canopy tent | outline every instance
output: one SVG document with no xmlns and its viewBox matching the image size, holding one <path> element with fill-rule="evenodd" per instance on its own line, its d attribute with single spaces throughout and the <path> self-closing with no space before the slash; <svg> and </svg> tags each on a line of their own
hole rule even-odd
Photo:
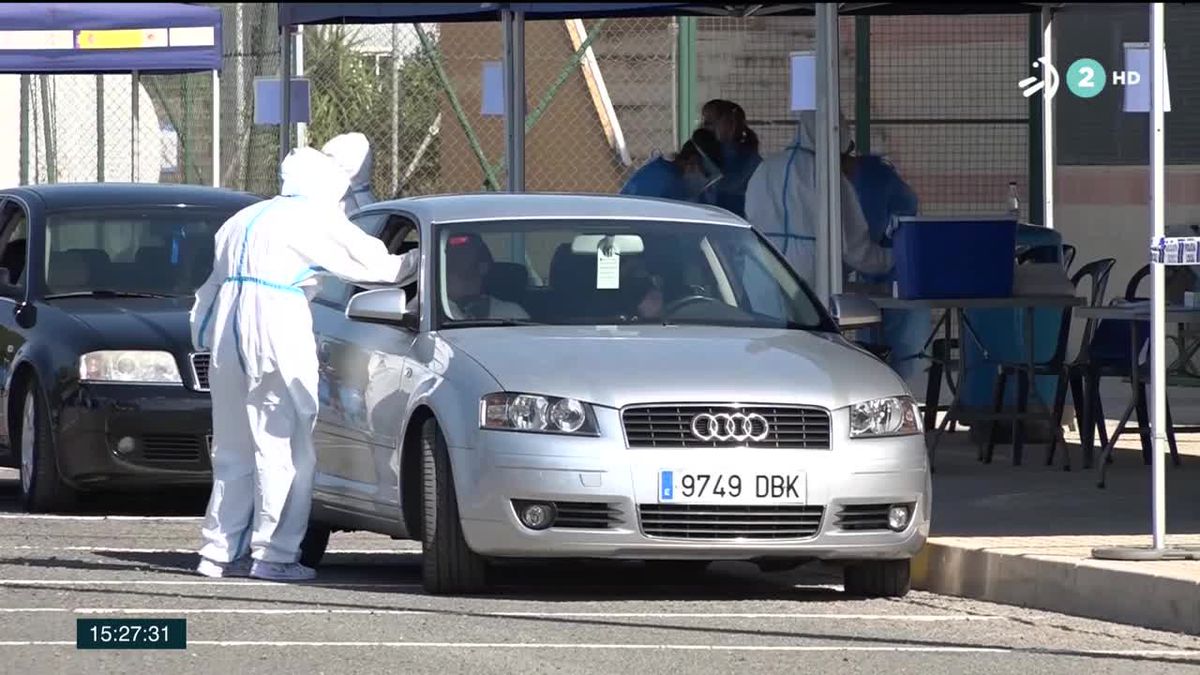
<svg viewBox="0 0 1200 675">
<path fill-rule="evenodd" d="M 826 301 L 841 290 L 840 265 L 828 264 L 842 259 L 837 175 L 840 169 L 838 150 L 838 80 L 837 19 L 839 15 L 879 15 L 1042 14 L 1042 56 L 1048 64 L 1054 62 L 1053 13 L 1068 3 L 800 3 L 719 5 L 692 3 L 545 3 L 278 3 L 281 35 L 288 37 L 293 26 L 304 24 L 442 22 L 500 20 L 504 23 L 505 86 L 512 95 L 506 96 L 506 149 L 510 191 L 524 190 L 524 69 L 523 22 L 527 20 L 577 18 L 671 16 L 724 17 L 817 16 L 817 53 L 818 163 L 818 191 L 822 196 L 817 229 L 818 250 L 828 255 L 818 257 L 817 293 Z M 1165 449 L 1165 350 L 1163 341 L 1165 296 L 1162 265 L 1155 263 L 1153 278 L 1152 359 L 1153 409 L 1152 531 L 1153 543 L 1148 557 L 1166 555 L 1163 456 Z M 1162 238 L 1164 218 L 1163 89 L 1159 76 L 1166 61 L 1162 39 L 1163 5 L 1150 3 L 1152 70 L 1151 156 L 1152 198 L 1150 219 L 1152 236 Z M 1054 100 L 1042 95 L 1042 165 L 1044 226 L 1053 227 L 1054 199 Z M 291 144 L 287 121 L 290 62 L 288 39 L 284 39 L 281 144 L 281 158 Z"/>
<path fill-rule="evenodd" d="M 0 3 L 0 74 L 131 74 L 133 78 L 133 162 L 137 163 L 138 91 L 137 79 L 140 73 L 166 74 L 211 71 L 213 98 L 213 184 L 219 184 L 219 102 L 219 74 L 222 64 L 222 14 L 217 8 L 177 3 Z"/>
</svg>

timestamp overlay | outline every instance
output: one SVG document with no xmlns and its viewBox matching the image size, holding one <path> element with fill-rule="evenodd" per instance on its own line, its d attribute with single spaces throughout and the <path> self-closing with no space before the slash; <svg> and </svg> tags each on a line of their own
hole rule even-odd
<svg viewBox="0 0 1200 675">
<path fill-rule="evenodd" d="M 79 618 L 77 622 L 76 649 L 109 650 L 149 650 L 164 649 L 183 650 L 187 648 L 187 630 L 186 619 L 161 618 L 149 619 L 123 618 Z"/>
</svg>

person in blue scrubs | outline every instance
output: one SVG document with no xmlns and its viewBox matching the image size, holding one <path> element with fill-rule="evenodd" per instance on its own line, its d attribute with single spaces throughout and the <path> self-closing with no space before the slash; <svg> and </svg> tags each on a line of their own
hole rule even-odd
<svg viewBox="0 0 1200 675">
<path fill-rule="evenodd" d="M 759 150 L 759 140 L 755 132 L 748 127 L 745 113 L 741 106 L 731 101 L 720 99 L 713 99 L 704 104 L 701 111 L 703 127 L 715 133 L 721 145 L 723 179 L 710 190 L 712 203 L 741 217 L 745 218 L 745 194 L 749 180 L 762 160 Z"/>
<path fill-rule="evenodd" d="M 650 197 L 700 203 L 712 203 L 705 199 L 707 190 L 721 180 L 721 147 L 715 133 L 702 128 L 696 130 L 690 139 L 673 158 L 669 159 L 660 155 L 652 159 L 640 168 L 627 180 L 620 193 L 626 195 Z"/>
<path fill-rule="evenodd" d="M 885 247 L 890 246 L 886 231 L 894 216 L 916 216 L 919 206 L 917 195 L 888 160 L 879 155 L 854 155 L 852 143 L 850 150 L 842 155 L 842 171 L 853 185 L 867 222 L 872 241 Z M 932 318 L 930 310 L 895 311 L 886 309 L 882 314 L 882 342 L 892 348 L 891 366 L 907 381 L 924 371 L 926 364 L 921 360 L 904 358 L 920 352 L 930 331 Z M 892 285 L 894 274 L 883 275 L 860 275 L 866 283 Z"/>
</svg>

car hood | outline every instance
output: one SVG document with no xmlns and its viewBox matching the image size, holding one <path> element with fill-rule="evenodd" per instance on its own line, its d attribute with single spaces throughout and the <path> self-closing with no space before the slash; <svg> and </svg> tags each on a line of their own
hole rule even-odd
<svg viewBox="0 0 1200 675">
<path fill-rule="evenodd" d="M 603 327 L 537 326 L 469 328 L 442 331 L 440 336 L 479 362 L 508 391 L 572 397 L 614 409 L 633 404 L 666 402 L 815 404 L 832 410 L 870 399 L 909 393 L 904 383 L 888 366 L 838 335 L 792 330 L 684 326 L 652 327 Z"/>
<path fill-rule="evenodd" d="M 194 299 L 190 296 L 176 298 L 68 298 L 46 301 L 46 304 L 64 313 L 91 333 L 91 341 L 100 348 L 169 350 L 179 354 L 191 351 L 189 313 Z"/>
</svg>

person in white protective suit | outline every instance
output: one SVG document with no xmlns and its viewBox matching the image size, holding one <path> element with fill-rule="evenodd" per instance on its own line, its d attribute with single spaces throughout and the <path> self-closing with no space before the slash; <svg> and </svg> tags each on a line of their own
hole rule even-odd
<svg viewBox="0 0 1200 675">
<path fill-rule="evenodd" d="M 341 206 L 344 212 L 348 216 L 362 208 L 377 201 L 371 190 L 371 175 L 373 167 L 373 152 L 366 136 L 361 133 L 353 132 L 336 136 L 325 143 L 321 151 L 333 158 L 344 171 L 351 176 L 348 191 L 341 197 Z"/>
<path fill-rule="evenodd" d="M 216 233 L 213 273 L 198 290 L 190 316 L 194 348 L 211 352 L 210 382 L 213 416 L 212 472 L 213 488 L 202 531 L 204 542 L 198 572 L 208 577 L 243 576 L 279 580 L 311 579 L 316 572 L 299 564 L 299 547 L 308 527 L 316 457 L 312 437 L 317 411 L 318 358 L 309 304 L 321 275 L 332 275 L 355 284 L 406 284 L 416 277 L 418 254 L 390 255 L 381 240 L 370 236 L 349 221 L 338 205 L 349 184 L 349 177 L 330 156 L 309 147 L 295 150 L 281 164 L 281 196 L 247 207 L 230 218 Z"/>
<path fill-rule="evenodd" d="M 818 214 L 818 198 L 816 178 L 816 111 L 802 111 L 800 115 L 796 139 L 785 150 L 766 157 L 755 171 L 747 187 L 745 203 L 746 220 L 775 244 L 800 276 L 811 285 L 816 285 L 816 226 Z M 871 241 L 869 228 L 852 184 L 839 172 L 838 177 L 841 182 L 841 219 L 844 262 L 859 272 L 870 274 L 884 274 L 892 268 L 892 253 Z M 842 124 L 841 150 L 845 154 L 850 148 L 847 126 L 843 117 Z"/>
</svg>

